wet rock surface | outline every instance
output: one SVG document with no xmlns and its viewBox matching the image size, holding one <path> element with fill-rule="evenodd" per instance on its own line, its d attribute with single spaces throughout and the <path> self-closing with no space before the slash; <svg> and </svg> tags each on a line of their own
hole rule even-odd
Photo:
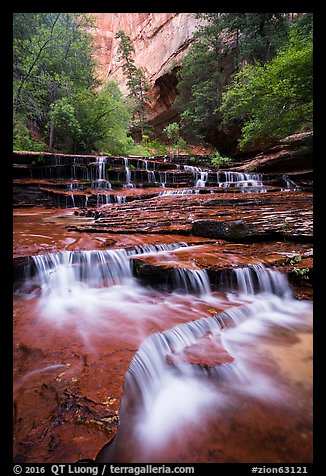
<svg viewBox="0 0 326 476">
<path fill-rule="evenodd" d="M 222 186 L 218 184 L 216 172 L 208 172 L 206 187 L 194 187 L 201 172 L 179 168 L 167 156 L 151 160 L 129 157 L 128 162 L 135 187 L 128 186 L 126 162 L 123 157 L 109 158 L 104 169 L 100 156 L 43 155 L 43 164 L 31 164 L 40 155 L 27 152 L 15 155 L 14 264 L 16 287 L 14 310 L 14 462 L 43 462 L 63 463 L 95 458 L 101 448 L 116 435 L 120 424 L 119 411 L 124 379 L 132 358 L 147 336 L 170 329 L 179 324 L 213 316 L 247 302 L 227 295 L 228 274 L 248 267 L 261 266 L 287 274 L 295 296 L 300 300 L 312 300 L 313 259 L 312 250 L 312 193 L 297 186 L 287 187 L 278 176 L 271 175 L 258 186 L 243 190 L 236 181 L 228 185 L 223 171 Z M 296 399 L 292 408 L 281 408 L 256 400 L 232 399 L 222 415 L 215 415 L 208 427 L 196 426 L 196 440 L 177 449 L 178 438 L 160 456 L 153 452 L 152 461 L 234 462 L 261 461 L 307 462 L 311 460 L 310 395 L 310 331 L 294 332 L 273 326 L 269 337 L 260 343 L 263 357 L 252 364 L 257 369 L 263 368 L 271 375 L 278 375 L 280 388 L 290 387 Z M 42 283 L 33 282 L 25 289 L 26 270 L 36 266 L 32 257 L 49 253 L 118 250 L 134 250 L 137 246 L 178 243 L 188 244 L 173 250 L 129 256 L 135 281 L 129 289 L 122 283 L 112 289 L 92 288 L 82 283 L 65 281 L 53 296 L 51 289 L 42 289 Z M 171 351 L 165 358 L 170 368 L 184 365 L 199 369 L 204 374 L 215 368 L 225 369 L 237 361 L 219 335 L 206 334 L 182 349 Z M 175 276 L 185 272 L 205 273 L 213 292 L 208 296 L 188 290 L 175 293 Z M 112 189 L 103 177 L 103 170 L 109 171 Z M 128 451 L 121 452 L 121 461 L 130 462 Z M 189 424 L 184 433 L 189 435 L 194 431 Z M 179 158 L 187 166 L 187 158 Z"/>
<path fill-rule="evenodd" d="M 233 362 L 234 358 L 229 354 L 223 346 L 220 336 L 214 336 L 211 334 L 198 339 L 197 343 L 186 347 L 182 351 L 171 354 L 167 356 L 167 362 L 171 364 L 180 363 L 187 363 L 205 368 L 211 368 L 228 363 Z"/>
<path fill-rule="evenodd" d="M 141 207 L 136 203 L 125 204 L 120 207 L 112 206 L 100 210 L 98 217 L 91 225 L 73 226 L 68 229 L 72 231 L 100 232 L 104 231 L 112 233 L 174 233 L 224 239 L 234 241 L 269 239 L 276 236 L 308 242 L 312 240 L 313 233 L 312 210 L 312 194 L 292 191 L 279 194 L 270 193 L 258 194 L 248 194 L 247 198 L 236 194 L 231 197 L 232 193 L 224 194 L 210 194 L 163 196 L 157 197 L 143 201 Z"/>
</svg>

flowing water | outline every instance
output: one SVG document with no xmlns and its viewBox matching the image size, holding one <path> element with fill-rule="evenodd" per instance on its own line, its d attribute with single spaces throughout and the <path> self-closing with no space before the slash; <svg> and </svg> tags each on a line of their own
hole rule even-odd
<svg viewBox="0 0 326 476">
<path fill-rule="evenodd" d="M 259 265 L 234 270 L 230 275 L 226 292 L 212 292 L 207 273 L 203 270 L 175 268 L 172 278 L 174 292 L 165 292 L 142 286 L 133 275 L 132 257 L 159 253 L 164 254 L 188 245 L 182 241 L 172 244 L 140 245 L 127 249 L 76 251 L 66 251 L 35 256 L 25 273 L 26 280 L 17 297 L 17 307 L 28 308 L 38 325 L 60 335 L 68 333 L 72 342 L 77 339 L 92 354 L 96 355 L 106 339 L 114 340 L 117 346 L 139 348 L 132 359 L 124 379 L 124 390 L 119 410 L 120 426 L 114 440 L 99 453 L 97 460 L 101 462 L 151 462 L 228 461 L 233 458 L 240 461 L 258 461 L 262 454 L 268 459 L 294 461 L 298 454 L 293 448 L 306 444 L 311 432 L 311 403 L 309 399 L 310 371 L 309 346 L 295 348 L 295 344 L 306 341 L 312 330 L 310 303 L 294 299 L 285 275 Z M 29 370 L 18 382 L 19 392 L 32 379 L 67 368 L 73 372 L 68 361 L 59 361 L 44 367 Z M 252 442 L 235 451 L 230 448 L 230 441 L 241 445 L 242 431 L 234 432 L 233 415 L 237 415 L 237 423 L 252 435 Z M 298 425 L 303 429 L 293 444 L 292 437 L 268 447 L 268 438 L 294 429 Z M 288 359 L 287 354 L 305 368 L 304 376 Z M 302 452 L 303 461 L 309 460 L 309 449 Z M 257 437 L 260 426 L 267 431 Z M 286 356 L 278 360 L 278 350 Z M 272 420 L 276 428 L 269 428 Z M 289 414 L 291 420 L 282 420 Z"/>
<path fill-rule="evenodd" d="M 15 454 L 18 462 L 70 462 L 89 457 L 101 462 L 308 462 L 312 460 L 312 303 L 296 299 L 285 275 L 261 264 L 239 267 L 236 251 L 230 269 L 220 273 L 220 284 L 211 282 L 209 273 L 197 266 L 190 253 L 196 253 L 196 237 L 171 235 L 116 235 L 69 231 L 67 225 L 92 222 L 89 218 L 74 217 L 72 210 L 60 215 L 59 210 L 32 208 L 17 210 L 14 240 L 19 251 L 17 258 L 28 256 L 15 288 L 14 303 L 14 366 Z M 112 158 L 109 175 L 108 158 L 100 157 L 90 162 L 80 158 L 65 162 L 56 158 L 47 166 L 33 171 L 36 177 L 65 179 L 66 207 L 87 206 L 94 191 L 97 207 L 112 203 L 124 203 L 141 183 L 177 186 L 171 190 L 157 189 L 157 195 L 181 195 L 205 193 L 210 185 L 250 193 L 265 192 L 262 175 L 222 171 L 209 173 L 198 167 L 176 164 L 175 170 L 145 159 Z M 189 266 L 183 266 L 176 253 L 168 276 L 156 269 L 158 283 L 146 284 L 136 276 L 140 259 L 159 257 L 163 268 L 173 252 L 187 247 Z M 82 195 L 83 180 L 89 181 L 92 190 Z M 123 194 L 109 193 L 119 180 Z M 284 175 L 287 188 L 296 186 Z"/>
<path fill-rule="evenodd" d="M 229 297 L 235 301 L 248 292 L 252 299 L 250 304 L 234 307 L 213 317 L 200 319 L 179 325 L 169 330 L 149 336 L 143 343 L 130 364 L 124 383 L 124 392 L 120 407 L 120 427 L 114 441 L 98 454 L 98 462 L 124 462 L 201 461 L 193 450 L 205 431 L 205 443 L 201 449 L 203 460 L 210 460 L 209 454 L 214 446 L 225 450 L 225 457 L 227 461 L 234 455 L 223 441 L 226 435 L 236 443 L 238 437 L 224 418 L 230 418 L 230 409 L 242 413 L 239 425 L 243 424 L 247 431 L 254 433 L 260 425 L 264 426 L 264 417 L 259 424 L 259 414 L 263 408 L 265 413 L 279 422 L 289 411 L 292 419 L 287 425 L 298 424 L 303 401 L 307 400 L 307 394 L 298 388 L 307 384 L 293 366 L 289 372 L 283 374 L 284 368 L 275 367 L 276 362 L 270 359 L 265 347 L 267 338 L 272 341 L 273 352 L 277 354 L 279 343 L 276 336 L 283 333 L 302 333 L 303 337 L 311 332 L 311 307 L 309 303 L 299 302 L 293 299 L 289 285 L 279 272 L 257 267 L 253 270 L 259 283 L 249 283 L 253 276 L 252 269 L 241 270 L 245 280 L 236 273 L 240 295 Z M 207 337 L 216 342 L 214 349 L 214 357 L 223 350 L 232 358 L 210 363 L 208 369 L 203 362 L 195 365 L 185 353 L 202 342 L 200 358 L 209 360 L 210 356 L 202 355 L 203 345 L 207 345 Z M 200 297 L 214 300 L 204 276 L 195 274 L 190 278 L 181 272 L 177 277 L 182 281 L 197 282 L 192 288 L 200 292 Z M 242 461 L 259 461 L 259 453 L 265 444 L 263 435 L 260 446 L 256 447 L 256 436 L 252 434 L 253 446 L 248 445 L 242 452 Z M 307 430 L 311 416 L 311 404 L 305 408 Z M 299 360 L 305 360 L 309 354 L 306 348 L 304 356 L 296 353 Z M 251 428 L 243 414 L 248 411 L 248 420 L 255 420 Z M 304 432 L 299 437 L 303 446 L 308 434 Z M 283 451 L 291 451 L 291 445 L 284 444 Z M 278 423 L 280 435 L 284 432 L 284 425 Z M 270 447 L 270 454 L 281 450 Z M 252 298 L 256 287 L 256 299 Z M 299 393 L 302 401 L 297 401 Z"/>
</svg>

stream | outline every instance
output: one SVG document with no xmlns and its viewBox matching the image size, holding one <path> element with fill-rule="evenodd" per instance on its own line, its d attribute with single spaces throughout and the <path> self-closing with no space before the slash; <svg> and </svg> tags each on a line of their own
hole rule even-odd
<svg viewBox="0 0 326 476">
<path fill-rule="evenodd" d="M 59 160 L 27 170 L 15 180 L 19 193 L 14 211 L 14 256 L 15 262 L 14 317 L 14 453 L 16 462 L 45 462 L 66 463 L 88 458 L 98 462 L 137 463 L 150 462 L 243 462 L 307 463 L 312 461 L 312 300 L 298 299 L 286 273 L 257 259 L 239 266 L 239 259 L 244 256 L 240 246 L 225 258 L 229 260 L 221 276 L 223 286 L 212 280 L 208 265 L 200 267 L 193 261 L 204 246 L 221 247 L 223 253 L 224 242 L 184 233 L 121 233 L 108 230 L 84 231 L 78 228 L 96 223 L 95 212 L 120 207 L 128 218 L 127 203 L 139 204 L 140 212 L 148 200 L 177 199 L 181 195 L 222 197 L 221 191 L 235 198 L 268 194 L 270 179 L 262 174 L 219 173 L 187 165 L 174 169 L 171 163 L 140 159 L 99 158 L 89 163 L 74 159 L 67 163 Z M 139 258 L 151 264 L 156 260 L 157 282 L 146 281 L 138 271 Z M 277 192 L 295 196 L 299 188 L 280 176 Z M 266 256 L 275 253 L 301 246 L 285 243 L 271 246 Z M 162 272 L 163 266 L 170 266 L 168 275 Z"/>
</svg>

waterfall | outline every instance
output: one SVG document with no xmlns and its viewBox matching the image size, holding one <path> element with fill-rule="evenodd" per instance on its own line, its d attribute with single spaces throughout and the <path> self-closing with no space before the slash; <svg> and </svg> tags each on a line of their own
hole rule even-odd
<svg viewBox="0 0 326 476">
<path fill-rule="evenodd" d="M 72 180 L 75 180 L 76 178 L 76 158 L 73 159 L 72 172 Z M 57 163 L 56 165 L 58 165 Z"/>
<path fill-rule="evenodd" d="M 151 171 L 147 170 L 148 178 L 148 182 L 153 183 L 155 183 L 156 182 L 155 171 Z"/>
<path fill-rule="evenodd" d="M 126 196 L 116 195 L 118 196 L 114 196 L 114 199 L 115 203 L 121 204 L 126 202 Z"/>
<path fill-rule="evenodd" d="M 119 410 L 120 426 L 114 439 L 100 451 L 96 459 L 98 463 L 109 462 L 144 462 L 153 456 L 159 459 L 176 435 L 182 435 L 183 442 L 186 428 L 193 428 L 199 424 L 203 429 L 216 414 L 228 408 L 234 398 L 250 400 L 250 398 L 282 404 L 286 399 L 283 390 L 279 388 L 275 373 L 268 373 L 252 364 L 252 357 L 256 355 L 253 349 L 261 339 L 268 335 L 272 327 L 295 329 L 303 325 L 305 314 L 311 310 L 310 304 L 291 300 L 284 300 L 274 296 L 240 307 L 235 307 L 209 318 L 204 318 L 178 325 L 161 333 L 155 333 L 146 338 L 132 359 L 124 379 L 124 390 Z M 201 349 L 205 339 L 205 347 L 210 341 L 216 353 L 221 352 L 221 345 L 225 350 L 221 363 L 218 358 L 207 367 L 191 360 L 191 349 Z"/>
<path fill-rule="evenodd" d="M 184 242 L 175 242 L 177 243 L 163 244 L 144 244 L 135 246 L 133 251 L 131 251 L 131 254 L 146 254 L 164 252 L 168 251 L 172 251 L 182 247 L 188 247 L 188 244 Z"/>
<path fill-rule="evenodd" d="M 198 294 L 202 296 L 211 292 L 210 282 L 206 271 L 198 269 L 192 269 L 174 268 L 173 284 L 173 288 L 176 289 L 176 292 L 183 292 L 185 291 L 189 294 Z"/>
<path fill-rule="evenodd" d="M 164 172 L 159 172 L 159 177 L 160 185 L 163 189 L 164 188 L 166 187 L 167 177 L 167 173 L 166 171 Z"/>
<path fill-rule="evenodd" d="M 292 293 L 289 283 L 285 275 L 277 270 L 267 268 L 262 264 L 258 264 L 233 270 L 229 279 L 227 277 L 227 287 L 232 291 L 243 293 L 247 295 L 252 295 L 262 293 L 272 294 L 281 297 L 290 297 Z"/>
<path fill-rule="evenodd" d="M 286 188 L 281 190 L 300 190 L 300 189 L 294 181 L 289 178 L 285 173 L 283 176 L 282 174 L 282 178 L 286 185 Z"/>
<path fill-rule="evenodd" d="M 132 266 L 130 260 L 131 256 L 163 253 L 189 246 L 184 241 L 166 244 L 145 244 L 137 245 L 129 249 L 98 250 L 86 251 L 66 251 L 35 256 L 31 257 L 36 271 L 36 280 L 42 288 L 52 286 L 61 285 L 61 280 L 69 284 L 78 283 L 93 287 L 105 287 L 122 283 L 126 279 L 132 279 Z M 258 264 L 222 272 L 221 279 L 224 288 L 228 291 L 235 292 L 249 296 L 260 294 L 267 294 L 277 296 L 286 299 L 292 297 L 292 290 L 285 274 Z M 201 269 L 173 268 L 171 279 L 172 289 L 190 294 L 196 294 L 202 296 L 211 294 L 211 288 L 207 272 Z M 33 271 L 25 269 L 25 274 L 30 277 Z"/>
<path fill-rule="evenodd" d="M 128 158 L 123 158 L 125 170 L 126 178 L 126 184 L 125 186 L 129 188 L 134 188 L 134 186 L 131 181 L 131 173 L 130 171 Z"/>
<path fill-rule="evenodd" d="M 75 208 L 75 203 L 74 194 L 72 194 L 70 195 L 72 202 L 72 207 Z"/>
<path fill-rule="evenodd" d="M 98 189 L 111 190 L 112 188 L 111 184 L 106 178 L 106 165 L 107 161 L 106 157 L 97 157 L 96 160 L 96 170 L 97 172 L 94 180 L 92 180 L 91 187 L 94 188 Z"/>
<path fill-rule="evenodd" d="M 105 170 L 106 158 L 102 157 L 97 157 L 96 160 L 98 171 L 98 179 L 101 180 L 105 178 Z"/>
<path fill-rule="evenodd" d="M 106 287 L 123 283 L 127 279 L 132 279 L 132 267 L 129 257 L 136 255 L 163 252 L 175 250 L 179 248 L 189 246 L 185 243 L 181 242 L 166 244 L 146 244 L 138 245 L 128 250 L 124 249 L 82 251 L 65 251 L 34 256 L 31 257 L 35 267 L 36 280 L 43 290 L 51 288 L 69 291 L 74 285 L 82 283 L 90 287 Z M 31 275 L 31 270 L 26 269 L 25 272 L 27 276 Z"/>
<path fill-rule="evenodd" d="M 59 294 L 66 294 L 71 292 L 71 288 L 77 284 L 82 283 L 86 284 L 91 287 L 100 287 L 120 284 L 126 279 L 132 278 L 132 273 L 126 250 L 121 249 L 100 251 L 99 250 L 85 251 L 66 251 L 35 256 L 32 257 L 35 264 L 37 279 L 43 290 L 51 288 L 59 291 Z"/>
<path fill-rule="evenodd" d="M 155 169 L 155 165 L 154 161 L 152 164 L 153 168 L 151 171 L 148 167 L 148 161 L 146 160 L 144 160 L 144 166 L 147 173 L 147 181 L 150 183 L 156 183 Z"/>
<path fill-rule="evenodd" d="M 205 187 L 208 179 L 208 172 L 202 171 L 202 169 L 196 166 L 183 165 L 184 169 L 184 170 L 192 172 L 194 176 L 195 180 L 194 182 L 194 186 L 199 187 Z"/>
<path fill-rule="evenodd" d="M 266 192 L 266 190 L 263 186 L 262 178 L 263 178 L 262 174 L 254 173 L 244 173 L 224 171 L 222 172 L 217 172 L 217 180 L 218 186 L 224 188 L 235 187 L 239 187 L 243 193 L 250 192 Z M 221 178 L 224 174 L 224 180 L 221 182 Z"/>
<path fill-rule="evenodd" d="M 187 165 L 184 165 L 183 167 L 185 171 L 190 171 L 193 175 L 197 176 L 195 175 L 199 173 L 202 171 L 199 167 Z"/>
<path fill-rule="evenodd" d="M 208 172 L 200 172 L 200 177 L 196 182 L 195 186 L 198 187 L 205 187 L 208 179 Z"/>
</svg>

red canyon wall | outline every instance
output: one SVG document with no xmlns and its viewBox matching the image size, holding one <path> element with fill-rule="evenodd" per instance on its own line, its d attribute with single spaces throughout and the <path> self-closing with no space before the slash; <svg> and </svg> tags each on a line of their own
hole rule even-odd
<svg viewBox="0 0 326 476">
<path fill-rule="evenodd" d="M 127 93 L 126 84 L 121 65 L 117 56 L 119 41 L 115 39 L 115 33 L 120 30 L 124 30 L 131 39 L 135 49 L 134 59 L 136 67 L 141 68 L 152 88 L 150 96 L 149 118 L 153 125 L 161 125 L 173 119 L 175 112 L 169 109 L 176 95 L 176 73 L 175 69 L 180 63 L 193 40 L 193 35 L 199 22 L 194 13 L 92 13 L 95 23 L 91 31 L 94 37 L 95 51 L 95 56 L 98 66 L 98 74 L 101 79 L 109 78 L 117 81 L 122 91 Z"/>
</svg>

